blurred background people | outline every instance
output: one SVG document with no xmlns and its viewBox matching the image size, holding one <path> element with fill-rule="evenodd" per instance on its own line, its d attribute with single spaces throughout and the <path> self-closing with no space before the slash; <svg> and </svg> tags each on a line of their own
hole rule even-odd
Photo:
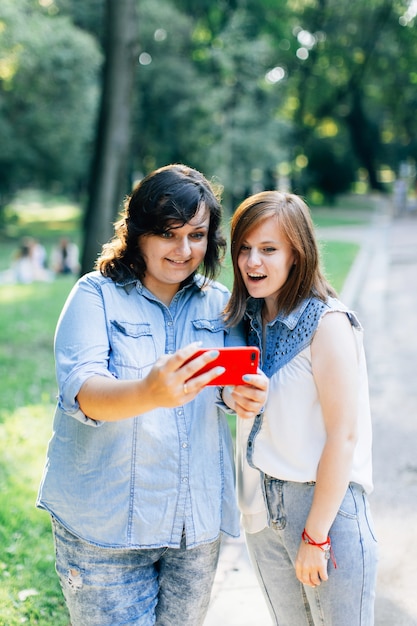
<svg viewBox="0 0 417 626">
<path fill-rule="evenodd" d="M 53 248 L 51 256 L 51 265 L 52 269 L 55 274 L 77 274 L 79 270 L 79 250 L 77 245 L 66 237 L 62 237 L 59 242 L 58 245 Z"/>
</svg>

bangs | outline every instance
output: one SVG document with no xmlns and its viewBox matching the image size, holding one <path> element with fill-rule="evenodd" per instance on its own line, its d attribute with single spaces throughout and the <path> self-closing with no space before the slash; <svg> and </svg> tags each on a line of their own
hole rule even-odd
<svg viewBox="0 0 417 626">
<path fill-rule="evenodd" d="M 141 230 L 143 234 L 161 234 L 172 228 L 181 227 L 192 219 L 204 203 L 201 192 L 198 186 L 194 185 L 185 185 L 181 184 L 180 188 L 167 192 L 158 199 L 144 205 L 142 215 L 142 224 L 136 224 Z"/>
</svg>

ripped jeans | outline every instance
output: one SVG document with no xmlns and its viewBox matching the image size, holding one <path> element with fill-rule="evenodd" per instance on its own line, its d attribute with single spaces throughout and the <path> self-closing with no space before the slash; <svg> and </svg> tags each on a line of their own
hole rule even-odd
<svg viewBox="0 0 417 626">
<path fill-rule="evenodd" d="M 301 536 L 312 501 L 315 487 L 315 483 L 298 483 L 265 477 L 265 492 L 270 518 L 270 527 L 253 534 L 246 533 L 246 540 L 250 557 L 274 624 L 281 626 L 373 626 L 377 562 L 377 546 L 367 497 L 362 487 L 354 483 L 350 484 L 330 530 L 330 536 L 337 565 L 337 569 L 328 561 L 328 580 L 313 588 L 299 582 L 295 574 L 295 561 L 301 540 Z"/>
<path fill-rule="evenodd" d="M 180 548 L 138 549 L 114 549 L 95 546 L 78 538 L 64 528 L 56 519 L 52 518 L 56 557 L 56 568 L 70 616 L 72 626 L 120 626 L 126 624 L 133 626 L 196 626 L 203 624 L 208 607 L 211 590 L 219 557 L 220 538 L 214 542 L 186 550 L 184 536 Z"/>
</svg>

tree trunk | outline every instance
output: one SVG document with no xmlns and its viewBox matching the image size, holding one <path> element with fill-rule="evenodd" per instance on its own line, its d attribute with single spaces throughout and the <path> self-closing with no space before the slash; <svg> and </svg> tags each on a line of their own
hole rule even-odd
<svg viewBox="0 0 417 626">
<path fill-rule="evenodd" d="M 130 190 L 128 186 L 128 163 L 131 131 L 130 126 L 132 99 L 138 44 L 138 20 L 136 10 L 136 0 L 106 0 L 106 16 L 105 59 L 102 90 L 95 145 L 90 174 L 89 190 L 84 223 L 84 240 L 81 269 L 82 274 L 91 270 L 103 243 L 109 240 L 113 233 L 113 224 L 121 207 L 124 197 Z"/>
<path fill-rule="evenodd" d="M 384 188 L 378 180 L 376 166 L 378 154 L 381 150 L 379 136 L 379 128 L 366 117 L 362 101 L 362 94 L 358 88 L 352 95 L 352 103 L 351 110 L 346 119 L 350 135 L 353 148 L 360 163 L 367 170 L 371 189 L 380 191 Z"/>
</svg>

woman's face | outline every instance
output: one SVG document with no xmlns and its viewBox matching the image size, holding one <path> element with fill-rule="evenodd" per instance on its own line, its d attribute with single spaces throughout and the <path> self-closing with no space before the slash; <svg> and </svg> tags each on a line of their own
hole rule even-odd
<svg viewBox="0 0 417 626">
<path fill-rule="evenodd" d="M 291 268 L 295 261 L 294 253 L 287 239 L 281 229 L 275 216 L 270 216 L 248 232 L 238 254 L 238 266 L 248 293 L 255 298 L 263 298 L 273 306 L 281 289 L 287 280 Z"/>
<path fill-rule="evenodd" d="M 200 265 L 203 261 L 207 250 L 210 219 L 210 212 L 202 205 L 190 221 L 180 227 L 170 229 L 160 235 L 142 235 L 139 239 L 139 245 L 146 264 L 146 270 L 143 283 L 150 291 L 165 303 L 169 303 L 177 292 L 182 282 L 188 278 Z"/>
</svg>

